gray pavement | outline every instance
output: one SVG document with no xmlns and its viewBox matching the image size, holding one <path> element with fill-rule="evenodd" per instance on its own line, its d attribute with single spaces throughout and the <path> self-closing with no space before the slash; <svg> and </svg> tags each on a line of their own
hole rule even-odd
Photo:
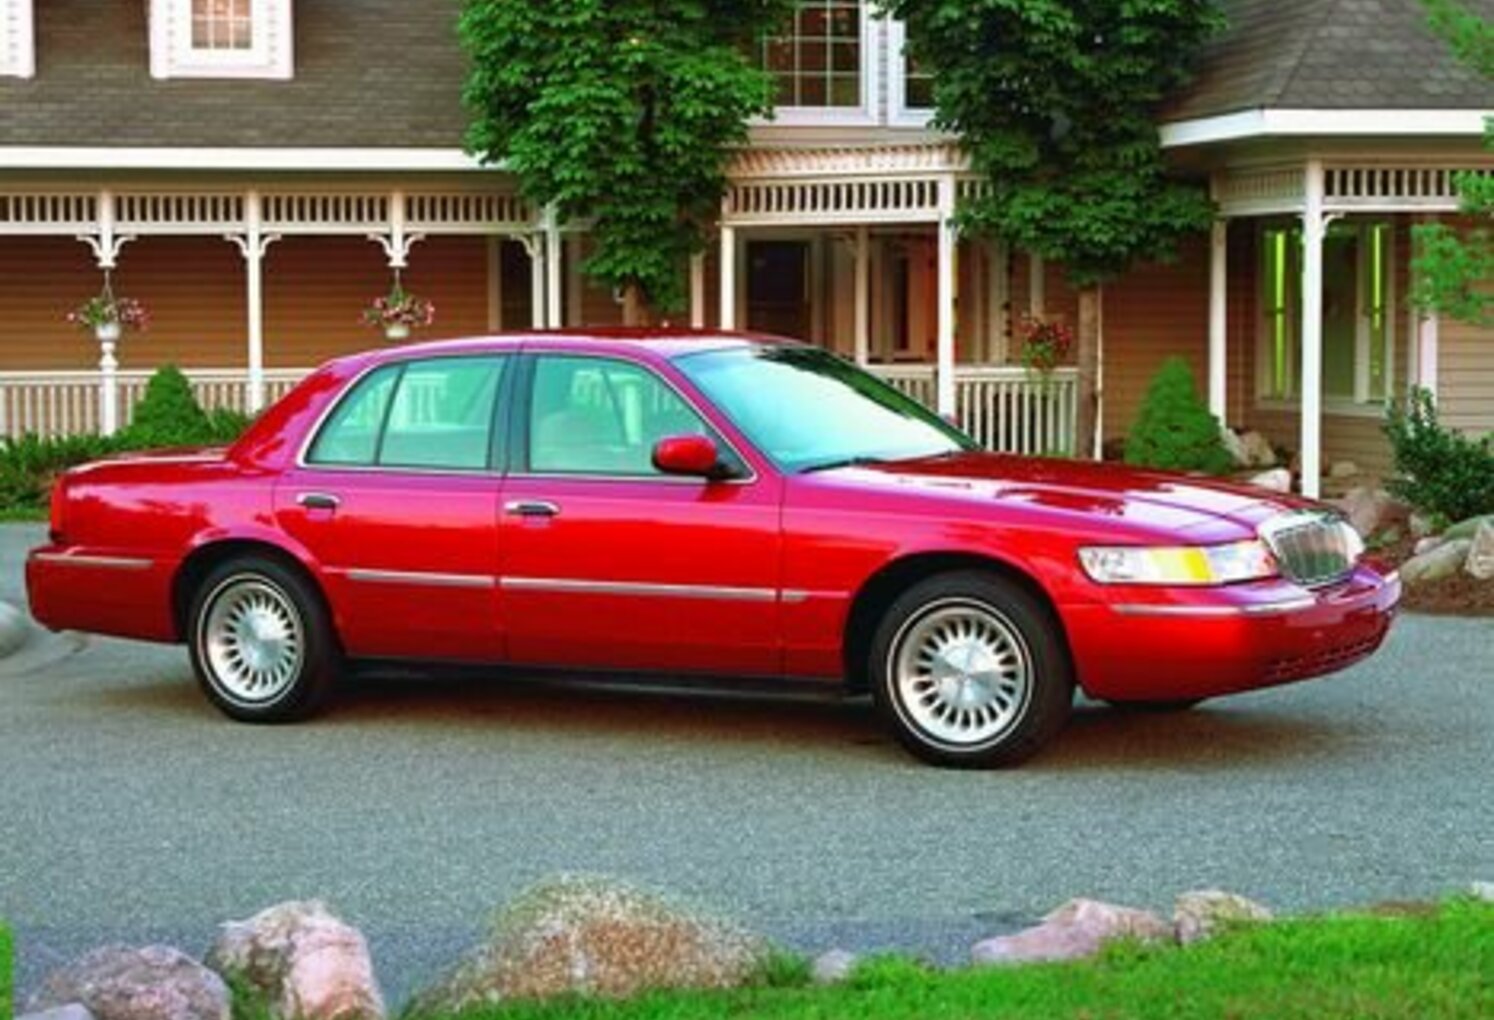
<svg viewBox="0 0 1494 1020">
<path fill-rule="evenodd" d="M 800 948 L 904 948 L 955 961 L 974 938 L 1015 926 L 1077 893 L 1163 909 L 1185 888 L 1222 885 L 1291 912 L 1442 893 L 1494 874 L 1494 623 L 1405 617 L 1378 658 L 1334 678 L 1219 702 L 1182 717 L 1131 716 L 1084 704 L 1053 750 L 1015 772 L 953 774 L 921 766 L 904 757 L 861 704 L 614 691 L 539 682 L 378 681 L 348 692 L 324 720 L 289 728 L 251 728 L 224 721 L 198 696 L 181 649 L 35 635 L 19 657 L 0 666 L 0 912 L 18 928 L 20 987 L 31 988 L 46 969 L 101 941 L 163 939 L 200 951 L 218 923 L 289 897 L 323 897 L 368 933 L 387 990 L 395 1001 L 475 937 L 492 908 L 537 878 L 562 870 L 609 873 L 668 888 L 724 909 Z M 0 528 L 0 595 L 15 596 L 21 551 L 39 528 Z"/>
</svg>

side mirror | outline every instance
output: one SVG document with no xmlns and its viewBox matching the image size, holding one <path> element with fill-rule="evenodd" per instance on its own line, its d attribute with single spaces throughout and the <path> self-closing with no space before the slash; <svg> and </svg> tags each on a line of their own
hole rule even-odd
<svg viewBox="0 0 1494 1020">
<path fill-rule="evenodd" d="M 700 478 L 711 480 L 721 480 L 732 476 L 730 468 L 722 462 L 716 443 L 709 437 L 696 434 L 684 434 L 661 439 L 654 447 L 652 453 L 652 465 L 663 474 Z"/>
</svg>

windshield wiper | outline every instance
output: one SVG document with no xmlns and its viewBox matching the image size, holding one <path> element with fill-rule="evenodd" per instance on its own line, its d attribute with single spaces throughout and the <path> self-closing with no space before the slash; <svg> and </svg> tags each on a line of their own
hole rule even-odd
<svg viewBox="0 0 1494 1020">
<path fill-rule="evenodd" d="M 807 474 L 842 468 L 884 464 L 890 462 L 887 458 L 863 455 L 837 459 L 808 466 L 800 469 L 800 474 Z"/>
</svg>

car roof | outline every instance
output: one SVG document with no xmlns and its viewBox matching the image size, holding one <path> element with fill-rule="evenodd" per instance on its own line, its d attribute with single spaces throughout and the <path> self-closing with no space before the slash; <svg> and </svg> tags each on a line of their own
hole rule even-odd
<svg viewBox="0 0 1494 1020">
<path fill-rule="evenodd" d="M 554 351 L 570 348 L 596 352 L 644 349 L 661 358 L 670 359 L 686 354 L 751 346 L 801 346 L 799 341 L 759 333 L 665 327 L 587 327 L 515 332 L 426 342 L 371 350 L 353 358 L 372 365 L 415 357 L 445 356 L 497 352 L 522 346 Z"/>
</svg>

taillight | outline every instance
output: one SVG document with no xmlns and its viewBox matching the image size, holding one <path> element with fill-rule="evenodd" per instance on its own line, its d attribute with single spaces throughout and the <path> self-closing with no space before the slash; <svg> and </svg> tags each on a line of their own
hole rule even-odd
<svg viewBox="0 0 1494 1020">
<path fill-rule="evenodd" d="M 68 500 L 67 487 L 67 476 L 63 475 L 57 479 L 53 486 L 50 501 L 50 513 L 49 538 L 52 544 L 56 545 L 65 544 L 65 508 Z"/>
</svg>

